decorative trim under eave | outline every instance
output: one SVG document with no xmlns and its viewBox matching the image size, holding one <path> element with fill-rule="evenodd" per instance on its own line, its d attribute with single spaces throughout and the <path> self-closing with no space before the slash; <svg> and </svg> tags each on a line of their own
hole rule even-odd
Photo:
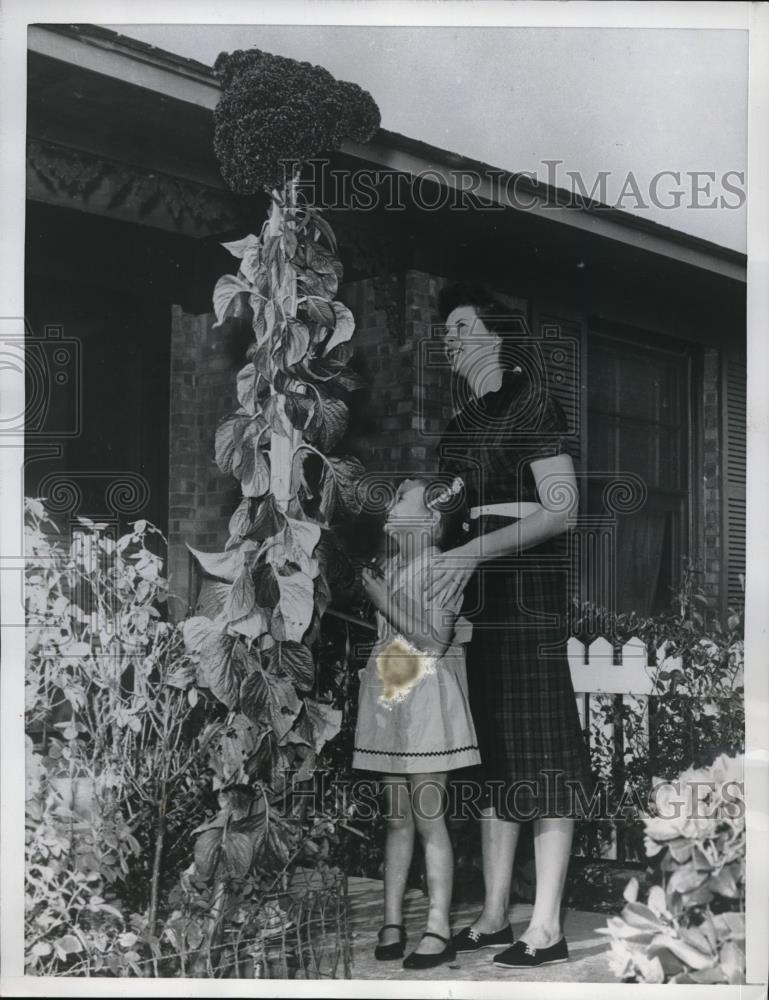
<svg viewBox="0 0 769 1000">
<path fill-rule="evenodd" d="M 66 207 L 196 237 L 214 235 L 236 227 L 243 214 L 236 197 L 192 181 L 160 172 L 144 170 L 126 163 L 106 159 L 83 151 L 37 139 L 27 141 L 27 197 L 32 200 Z"/>
</svg>

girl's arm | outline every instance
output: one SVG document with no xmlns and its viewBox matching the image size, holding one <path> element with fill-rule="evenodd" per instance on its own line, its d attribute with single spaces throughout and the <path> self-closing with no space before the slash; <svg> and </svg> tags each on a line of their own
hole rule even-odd
<svg viewBox="0 0 769 1000">
<path fill-rule="evenodd" d="M 450 645 L 453 637 L 456 612 L 441 607 L 425 606 L 427 595 L 421 607 L 413 599 L 402 593 L 393 595 L 382 578 L 374 576 L 370 571 L 364 570 L 362 575 L 363 583 L 372 602 L 380 613 L 385 617 L 395 630 L 414 646 L 433 655 L 441 656 Z"/>
<path fill-rule="evenodd" d="M 446 598 L 449 602 L 463 590 L 479 563 L 489 559 L 514 554 L 535 546 L 566 531 L 570 520 L 577 509 L 578 493 L 573 463 L 570 455 L 563 453 L 557 455 L 532 461 L 531 467 L 542 509 L 508 525 L 480 536 L 436 558 L 433 565 L 433 588 L 435 592 L 446 587 Z"/>
</svg>

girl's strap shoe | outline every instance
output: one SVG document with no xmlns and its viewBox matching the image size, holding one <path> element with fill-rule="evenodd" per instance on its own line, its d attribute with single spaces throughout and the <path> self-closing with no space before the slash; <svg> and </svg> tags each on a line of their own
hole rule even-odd
<svg viewBox="0 0 769 1000">
<path fill-rule="evenodd" d="M 413 952 L 404 959 L 403 963 L 403 967 L 407 969 L 429 969 L 445 962 L 453 961 L 456 956 L 456 952 L 451 940 L 436 933 L 427 931 L 421 937 L 434 937 L 444 942 L 445 946 L 443 950 L 437 953 L 421 953 Z"/>
<path fill-rule="evenodd" d="M 378 933 L 390 928 L 398 929 L 400 933 L 399 941 L 386 945 L 379 944 L 375 947 L 374 954 L 374 958 L 381 961 L 399 959 L 403 957 L 407 938 L 405 927 L 401 924 L 396 924 L 392 923 L 383 925 L 380 929 Z"/>
<path fill-rule="evenodd" d="M 507 925 L 497 932 L 486 934 L 469 927 L 464 928 L 453 937 L 452 942 L 456 952 L 474 952 L 483 948 L 512 945 L 514 939 L 511 925 Z"/>
<path fill-rule="evenodd" d="M 547 948 L 536 948 L 519 939 L 509 948 L 493 957 L 494 964 L 514 968 L 531 968 L 543 965 L 565 962 L 569 959 L 566 939 L 562 936 L 559 941 Z"/>
</svg>

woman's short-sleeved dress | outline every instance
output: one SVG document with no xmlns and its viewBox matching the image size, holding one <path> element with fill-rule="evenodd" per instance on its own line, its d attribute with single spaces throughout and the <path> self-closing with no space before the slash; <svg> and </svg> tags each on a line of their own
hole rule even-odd
<svg viewBox="0 0 769 1000">
<path fill-rule="evenodd" d="M 467 653 L 468 690 L 481 753 L 484 805 L 494 805 L 499 816 L 522 821 L 544 816 L 579 816 L 581 796 L 591 795 L 592 781 L 588 752 L 580 723 L 565 647 L 568 631 L 567 599 L 569 568 L 563 537 L 555 538 L 517 554 L 481 562 L 466 589 L 462 612 L 474 625 Z M 536 387 L 528 375 L 507 369 L 500 388 L 471 401 L 450 421 L 439 446 L 440 470 L 464 479 L 469 506 L 540 500 L 530 462 L 564 451 L 567 426 L 562 408 L 542 384 Z M 488 514 L 471 521 L 473 534 L 485 534 L 511 522 L 509 518 Z"/>
<path fill-rule="evenodd" d="M 377 613 L 378 636 L 366 666 L 359 671 L 360 687 L 352 767 L 389 774 L 436 773 L 477 765 L 481 759 L 468 698 L 464 648 L 471 630 L 468 622 L 458 617 L 452 643 L 441 657 L 423 655 L 397 633 L 383 616 Z M 391 564 L 385 574 L 392 593 L 404 592 L 412 598 L 417 607 L 423 607 L 429 561 L 438 550 L 431 548 L 405 565 Z M 408 683 L 392 684 L 393 670 L 398 670 L 412 658 L 418 666 L 415 677 Z M 461 598 L 452 610 L 458 610 Z"/>
</svg>

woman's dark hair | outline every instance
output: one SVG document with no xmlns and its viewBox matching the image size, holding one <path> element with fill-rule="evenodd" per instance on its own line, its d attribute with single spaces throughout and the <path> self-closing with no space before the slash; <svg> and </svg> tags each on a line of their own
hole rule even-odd
<svg viewBox="0 0 769 1000">
<path fill-rule="evenodd" d="M 438 294 L 438 310 L 444 321 L 453 310 L 461 306 L 471 306 L 489 331 L 502 335 L 509 333 L 527 334 L 526 320 L 521 312 L 506 305 L 483 285 L 467 283 L 456 283 L 445 286 Z"/>
<path fill-rule="evenodd" d="M 461 306 L 471 306 L 488 331 L 501 336 L 500 360 L 505 369 L 520 368 L 536 379 L 540 378 L 544 369 L 544 363 L 538 343 L 531 337 L 526 318 L 522 312 L 505 304 L 484 285 L 468 283 L 455 283 L 446 286 L 439 292 L 437 306 L 441 316 L 445 321 L 453 310 Z"/>
</svg>

